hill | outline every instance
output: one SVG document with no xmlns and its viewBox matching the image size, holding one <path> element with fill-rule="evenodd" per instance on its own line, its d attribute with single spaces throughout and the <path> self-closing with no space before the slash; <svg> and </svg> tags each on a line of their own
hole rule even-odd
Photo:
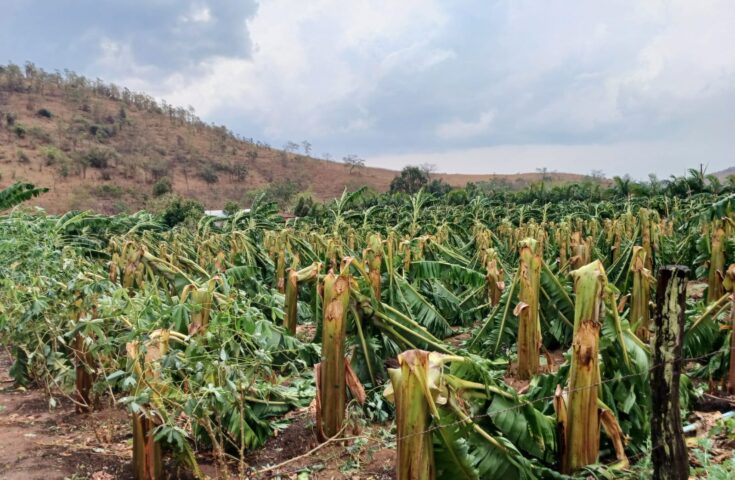
<svg viewBox="0 0 735 480">
<path fill-rule="evenodd" d="M 320 200 L 337 196 L 346 188 L 353 189 L 365 185 L 384 192 L 397 172 L 387 169 L 364 167 L 351 171 L 344 164 L 312 157 L 308 145 L 288 144 L 288 151 L 276 149 L 265 143 L 236 135 L 225 127 L 203 123 L 191 109 L 176 107 L 118 86 L 88 79 L 69 71 L 50 73 L 29 64 L 22 68 L 12 64 L 0 67 L 0 188 L 20 179 L 49 188 L 49 192 L 30 202 L 57 213 L 73 209 L 88 209 L 108 213 L 140 209 L 154 198 L 154 189 L 161 193 L 169 182 L 173 192 L 198 199 L 208 208 L 221 208 L 229 200 L 241 202 L 246 192 L 269 187 L 289 193 L 307 191 Z M 541 178 L 540 172 L 515 175 L 479 175 L 435 174 L 453 186 L 464 186 L 467 182 L 498 181 L 514 186 L 522 186 Z M 548 173 L 547 180 L 558 182 L 580 180 L 578 175 Z"/>
<path fill-rule="evenodd" d="M 735 176 L 735 167 L 728 167 L 728 168 L 720 171 L 714 172 L 713 175 L 714 175 L 722 181 L 727 181 L 728 177 Z"/>
</svg>

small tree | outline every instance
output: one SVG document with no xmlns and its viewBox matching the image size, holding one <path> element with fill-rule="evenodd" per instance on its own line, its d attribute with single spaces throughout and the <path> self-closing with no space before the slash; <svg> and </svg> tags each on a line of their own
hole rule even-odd
<svg viewBox="0 0 735 480">
<path fill-rule="evenodd" d="M 414 194 L 427 185 L 429 181 L 429 175 L 426 171 L 419 167 L 413 166 L 406 166 L 392 181 L 390 185 L 390 193 L 402 192 L 410 194 Z"/>
<path fill-rule="evenodd" d="M 307 156 L 310 155 L 310 154 L 312 147 L 311 143 L 306 140 L 305 140 L 301 142 L 301 146 L 302 146 L 304 152 Z"/>
<path fill-rule="evenodd" d="M 196 200 L 183 198 L 174 194 L 169 194 L 156 199 L 155 204 L 151 206 L 151 210 L 161 215 L 162 221 L 170 227 L 183 223 L 190 225 L 195 225 L 204 214 L 204 206 Z"/>
<path fill-rule="evenodd" d="M 440 179 L 434 179 L 427 185 L 426 190 L 427 192 L 439 197 L 443 196 L 449 193 L 453 188 L 447 183 Z"/>
<path fill-rule="evenodd" d="M 590 176 L 593 181 L 595 181 L 599 182 L 605 180 L 606 177 L 604 171 L 598 169 L 594 169 L 590 172 Z"/>
<path fill-rule="evenodd" d="M 346 167 L 349 168 L 349 173 L 352 174 L 355 169 L 359 170 L 365 167 L 365 160 L 353 154 L 343 157 L 343 161 Z"/>
<path fill-rule="evenodd" d="M 284 146 L 283 149 L 285 152 L 290 153 L 295 152 L 299 150 L 300 146 L 299 144 L 292 141 L 288 141 Z"/>
<path fill-rule="evenodd" d="M 431 164 L 431 163 L 425 162 L 418 166 L 426 175 L 429 180 L 434 172 L 435 173 L 437 168 L 435 164 Z"/>
</svg>

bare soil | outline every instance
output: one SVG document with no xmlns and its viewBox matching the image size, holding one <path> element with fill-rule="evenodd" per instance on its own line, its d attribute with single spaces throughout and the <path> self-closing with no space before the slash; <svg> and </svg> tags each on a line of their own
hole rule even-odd
<svg viewBox="0 0 735 480">
<path fill-rule="evenodd" d="M 128 415 L 122 409 L 108 408 L 86 414 L 76 414 L 71 400 L 56 397 L 59 404 L 52 410 L 44 391 L 39 389 L 17 389 L 8 374 L 12 359 L 0 348 L 0 477 L 4 480 L 61 480 L 65 479 L 122 480 L 135 478 L 131 467 L 132 449 L 132 435 Z M 394 478 L 395 460 L 395 447 L 386 444 L 385 430 L 390 426 L 352 427 L 345 434 L 347 440 L 328 444 L 310 453 L 318 444 L 314 428 L 315 411 L 313 406 L 295 411 L 286 416 L 292 423 L 268 441 L 264 447 L 247 454 L 248 478 L 295 478 L 299 472 L 308 472 L 310 479 L 367 479 L 381 480 Z M 200 452 L 198 459 L 204 473 L 211 478 L 221 478 L 209 452 Z M 189 478 L 169 463 L 166 471 L 168 478 Z M 236 478 L 237 467 L 233 464 L 230 478 Z"/>
<path fill-rule="evenodd" d="M 10 363 L 9 357 L 3 352 L 0 356 L 0 478 L 7 480 L 52 480 L 70 478 L 88 478 L 96 480 L 125 479 L 133 478 L 130 467 L 131 449 L 130 433 L 126 413 L 119 410 L 109 409 L 88 414 L 75 414 L 72 402 L 62 399 L 55 409 L 49 411 L 49 403 L 42 391 L 17 389 L 7 374 Z"/>
<path fill-rule="evenodd" d="M 309 479 L 340 480 L 346 479 L 377 480 L 386 480 L 395 478 L 395 467 L 396 453 L 394 448 L 386 446 L 380 433 L 387 427 L 375 426 L 362 429 L 354 428 L 345 433 L 346 440 L 326 444 L 314 451 L 319 445 L 315 432 L 314 419 L 314 408 L 310 407 L 292 413 L 291 417 L 293 421 L 284 431 L 269 440 L 263 448 L 253 451 L 247 458 L 251 477 L 255 479 L 284 478 L 294 478 L 301 472 L 308 473 Z M 279 468 L 268 469 L 274 466 Z"/>
</svg>

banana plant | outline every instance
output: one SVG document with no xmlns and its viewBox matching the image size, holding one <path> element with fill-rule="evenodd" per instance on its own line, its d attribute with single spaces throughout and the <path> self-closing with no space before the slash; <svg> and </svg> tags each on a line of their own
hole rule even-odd
<svg viewBox="0 0 735 480">
<path fill-rule="evenodd" d="M 630 321 L 633 329 L 641 340 L 648 343 L 650 336 L 650 303 L 652 274 L 646 266 L 647 253 L 644 247 L 636 246 L 633 249 L 630 271 L 633 277 L 633 282 L 631 296 Z"/>
<path fill-rule="evenodd" d="M 455 478 L 464 479 L 497 478 L 535 478 L 552 473 L 546 462 L 553 462 L 557 447 L 554 418 L 542 414 L 515 392 L 496 380 L 486 361 L 477 358 L 414 350 L 410 350 L 399 354 L 398 367 L 389 370 L 391 382 L 383 394 L 396 404 L 396 428 L 398 456 L 396 464 L 396 476 L 399 480 L 410 479 Z"/>
<path fill-rule="evenodd" d="M 518 324 L 517 348 L 518 354 L 518 377 L 522 380 L 528 380 L 539 371 L 539 360 L 541 345 L 541 330 L 539 314 L 539 303 L 540 279 L 543 260 L 538 253 L 538 245 L 535 239 L 529 238 L 520 243 L 520 265 L 518 273 L 519 291 L 519 300 L 514 310 L 514 314 L 519 317 Z"/>
</svg>

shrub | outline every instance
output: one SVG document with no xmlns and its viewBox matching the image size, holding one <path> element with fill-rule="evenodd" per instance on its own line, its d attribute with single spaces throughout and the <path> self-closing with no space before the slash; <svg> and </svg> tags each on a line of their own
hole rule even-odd
<svg viewBox="0 0 735 480">
<path fill-rule="evenodd" d="M 84 159 L 85 163 L 93 168 L 103 169 L 108 167 L 108 162 L 111 156 L 111 152 L 105 150 L 95 149 L 89 151 L 84 155 Z"/>
<path fill-rule="evenodd" d="M 89 126 L 89 133 L 98 141 L 104 143 L 108 140 L 113 137 L 117 134 L 117 130 L 115 126 L 107 126 L 95 124 Z"/>
<path fill-rule="evenodd" d="M 156 199 L 150 208 L 154 213 L 158 213 L 161 217 L 161 220 L 170 227 L 183 223 L 191 225 L 195 225 L 204 214 L 204 208 L 201 203 L 193 199 L 187 199 L 175 194 L 167 194 Z"/>
<path fill-rule="evenodd" d="M 270 185 L 268 189 L 269 191 L 269 196 L 283 207 L 289 203 L 295 194 L 296 195 L 302 188 L 302 184 L 299 182 L 288 179 L 288 180 L 276 182 Z"/>
<path fill-rule="evenodd" d="M 238 181 L 244 181 L 247 177 L 248 171 L 246 165 L 241 163 L 239 163 L 234 165 L 233 170 L 233 174 Z"/>
<path fill-rule="evenodd" d="M 26 164 L 30 162 L 30 159 L 24 150 L 18 150 L 17 153 L 17 159 L 18 163 Z"/>
<path fill-rule="evenodd" d="M 452 189 L 452 187 L 441 179 L 434 179 L 427 185 L 426 190 L 428 193 L 432 193 L 436 196 L 443 196 L 449 193 Z"/>
<path fill-rule="evenodd" d="M 153 192 L 154 197 L 159 197 L 168 193 L 171 193 L 172 189 L 172 184 L 169 178 L 163 177 L 156 181 L 153 187 Z"/>
<path fill-rule="evenodd" d="M 107 184 L 102 184 L 91 189 L 90 193 L 96 197 L 105 198 L 118 198 L 122 196 L 124 192 L 123 188 L 115 185 Z"/>
<path fill-rule="evenodd" d="M 38 127 L 31 127 L 27 132 L 29 136 L 37 140 L 42 143 L 51 143 L 52 139 L 50 134 L 43 129 Z"/>
<path fill-rule="evenodd" d="M 390 185 L 390 193 L 402 192 L 410 194 L 414 194 L 429 183 L 429 177 L 428 173 L 419 167 L 413 166 L 407 166 L 393 179 Z"/>
<path fill-rule="evenodd" d="M 20 124 L 16 124 L 13 129 L 13 133 L 19 138 L 25 138 L 27 132 L 26 128 L 22 125 Z"/>
<path fill-rule="evenodd" d="M 219 179 L 214 169 L 210 166 L 206 166 L 201 172 L 200 170 L 199 176 L 206 182 L 210 184 L 217 183 Z"/>
<path fill-rule="evenodd" d="M 66 154 L 62 151 L 54 146 L 46 146 L 41 149 L 41 152 L 45 160 L 47 166 L 66 161 L 68 158 Z"/>
<path fill-rule="evenodd" d="M 167 176 L 167 174 L 171 171 L 171 167 L 170 163 L 160 158 L 157 157 L 147 162 L 146 167 L 150 173 L 154 181 L 157 181 Z"/>
<path fill-rule="evenodd" d="M 241 209 L 238 203 L 234 201 L 227 201 L 224 207 L 223 211 L 227 216 L 232 215 L 236 213 Z"/>
<path fill-rule="evenodd" d="M 301 194 L 298 198 L 293 214 L 298 217 L 303 217 L 308 216 L 314 213 L 316 208 L 316 205 L 312 196 L 307 194 Z"/>
<path fill-rule="evenodd" d="M 445 198 L 448 204 L 455 205 L 462 205 L 468 203 L 468 192 L 464 189 L 455 189 L 448 192 Z"/>
</svg>

